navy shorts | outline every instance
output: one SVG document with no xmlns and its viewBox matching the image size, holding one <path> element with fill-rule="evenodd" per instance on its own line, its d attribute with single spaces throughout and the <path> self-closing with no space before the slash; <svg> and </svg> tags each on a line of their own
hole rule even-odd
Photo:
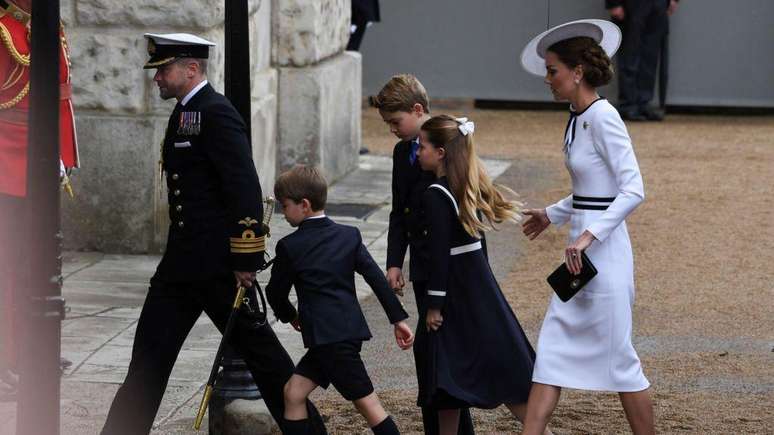
<svg viewBox="0 0 774 435">
<path fill-rule="evenodd" d="M 370 395 L 374 390 L 373 386 L 360 355 L 362 342 L 352 340 L 311 347 L 301 359 L 295 369 L 295 373 L 311 380 L 326 390 L 331 383 L 346 400 L 353 401 Z"/>
</svg>

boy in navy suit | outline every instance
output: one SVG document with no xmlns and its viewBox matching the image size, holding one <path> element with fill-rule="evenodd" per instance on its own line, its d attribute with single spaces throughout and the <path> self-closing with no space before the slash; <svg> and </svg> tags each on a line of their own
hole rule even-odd
<svg viewBox="0 0 774 435">
<path fill-rule="evenodd" d="M 427 231 L 423 221 L 422 200 L 423 193 L 437 179 L 433 173 L 422 170 L 417 159 L 418 138 L 421 127 L 430 117 L 429 97 L 423 85 L 414 75 L 400 74 L 392 77 L 384 86 L 377 95 L 370 98 L 371 105 L 376 108 L 392 134 L 400 139 L 393 152 L 392 191 L 392 208 L 389 219 L 387 258 L 387 277 L 390 287 L 401 294 L 405 283 L 402 269 L 406 252 L 410 247 L 409 270 L 420 320 L 416 332 L 416 341 L 413 348 L 419 386 L 428 384 L 423 380 L 426 375 L 427 331 L 423 320 L 427 312 L 427 290 L 429 253 L 427 247 Z M 439 435 L 437 410 L 421 406 L 425 435 Z M 469 410 L 461 408 L 458 435 L 473 435 L 474 430 Z M 418 393 L 420 399 L 427 393 L 421 389 Z"/>
<path fill-rule="evenodd" d="M 325 216 L 324 210 L 327 194 L 327 183 L 315 167 L 298 166 L 279 176 L 275 186 L 275 196 L 282 205 L 286 220 L 298 230 L 278 241 L 270 281 L 266 289 L 269 303 L 279 319 L 302 333 L 304 345 L 309 349 L 299 362 L 294 373 L 284 388 L 286 434 L 307 434 L 310 429 L 306 405 L 309 394 L 319 386 L 326 388 L 331 383 L 344 398 L 353 402 L 357 409 L 366 419 L 374 434 L 399 434 L 397 427 L 381 406 L 360 356 L 362 341 L 370 339 L 371 334 L 357 299 L 354 280 L 355 271 L 362 275 L 375 293 L 393 326 L 397 344 L 403 349 L 411 348 L 414 333 L 404 320 L 408 317 L 400 302 L 390 288 L 381 270 L 367 251 L 357 228 L 337 224 Z M 292 285 L 297 290 L 298 312 L 287 298 Z"/>
</svg>

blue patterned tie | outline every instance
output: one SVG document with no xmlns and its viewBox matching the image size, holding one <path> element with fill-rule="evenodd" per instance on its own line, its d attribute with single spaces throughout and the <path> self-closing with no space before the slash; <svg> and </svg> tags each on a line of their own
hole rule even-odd
<svg viewBox="0 0 774 435">
<path fill-rule="evenodd" d="M 416 139 L 411 141 L 411 147 L 409 157 L 410 164 L 413 166 L 417 159 L 417 152 L 419 147 L 419 143 Z"/>
</svg>

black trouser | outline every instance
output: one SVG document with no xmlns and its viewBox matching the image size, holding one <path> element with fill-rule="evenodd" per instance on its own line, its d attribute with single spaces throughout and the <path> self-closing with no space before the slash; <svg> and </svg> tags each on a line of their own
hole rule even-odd
<svg viewBox="0 0 774 435">
<path fill-rule="evenodd" d="M 618 105 L 622 111 L 640 110 L 648 106 L 653 97 L 660 52 L 663 40 L 668 32 L 667 0 L 633 0 L 625 2 L 625 17 L 623 22 L 618 22 L 623 32 L 623 39 L 618 55 L 619 98 Z"/>
<path fill-rule="evenodd" d="M 418 393 L 420 398 L 424 398 L 426 394 L 426 377 L 425 368 L 427 355 L 428 339 L 428 334 L 425 322 L 427 310 L 426 302 L 426 282 L 412 282 L 414 290 L 418 311 L 418 322 L 415 334 L 415 339 L 413 347 L 413 351 L 417 373 L 418 385 Z M 437 435 L 439 431 L 438 410 L 431 407 L 421 406 L 424 430 L 426 435 Z M 460 410 L 460 417 L 458 429 L 458 435 L 465 435 L 474 434 L 475 432 L 469 408 L 464 408 Z"/>
<path fill-rule="evenodd" d="M 184 341 L 203 310 L 220 331 L 224 330 L 236 293 L 234 276 L 228 275 L 221 278 L 203 282 L 187 283 L 167 283 L 155 278 L 151 280 L 151 284 L 137 326 L 128 375 L 114 398 L 102 435 L 128 434 L 135 435 L 149 432 L 166 388 L 171 371 Z M 229 343 L 245 361 L 271 414 L 282 428 L 284 408 L 283 387 L 293 373 L 294 364 L 268 323 L 261 326 L 254 322 L 241 310 L 239 321 L 235 324 Z M 324 425 L 316 409 L 309 403 L 310 420 L 315 427 L 324 434 Z"/>
</svg>

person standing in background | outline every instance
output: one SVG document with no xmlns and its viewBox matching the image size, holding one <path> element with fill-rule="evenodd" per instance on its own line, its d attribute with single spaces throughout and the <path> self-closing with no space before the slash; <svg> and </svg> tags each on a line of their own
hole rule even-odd
<svg viewBox="0 0 774 435">
<path fill-rule="evenodd" d="M 618 54 L 618 66 L 619 86 L 618 109 L 623 120 L 638 121 L 662 121 L 664 116 L 663 112 L 654 109 L 649 105 L 653 97 L 662 44 L 668 33 L 669 18 L 678 8 L 678 0 L 605 0 L 605 6 L 614 22 L 621 27 L 623 34 L 622 44 Z M 665 59 L 661 59 L 662 65 Z"/>
<path fill-rule="evenodd" d="M 352 7 L 351 20 L 351 35 L 346 50 L 351 51 L 359 51 L 366 29 L 371 23 L 380 21 L 380 15 L 379 0 L 351 0 Z"/>
</svg>

